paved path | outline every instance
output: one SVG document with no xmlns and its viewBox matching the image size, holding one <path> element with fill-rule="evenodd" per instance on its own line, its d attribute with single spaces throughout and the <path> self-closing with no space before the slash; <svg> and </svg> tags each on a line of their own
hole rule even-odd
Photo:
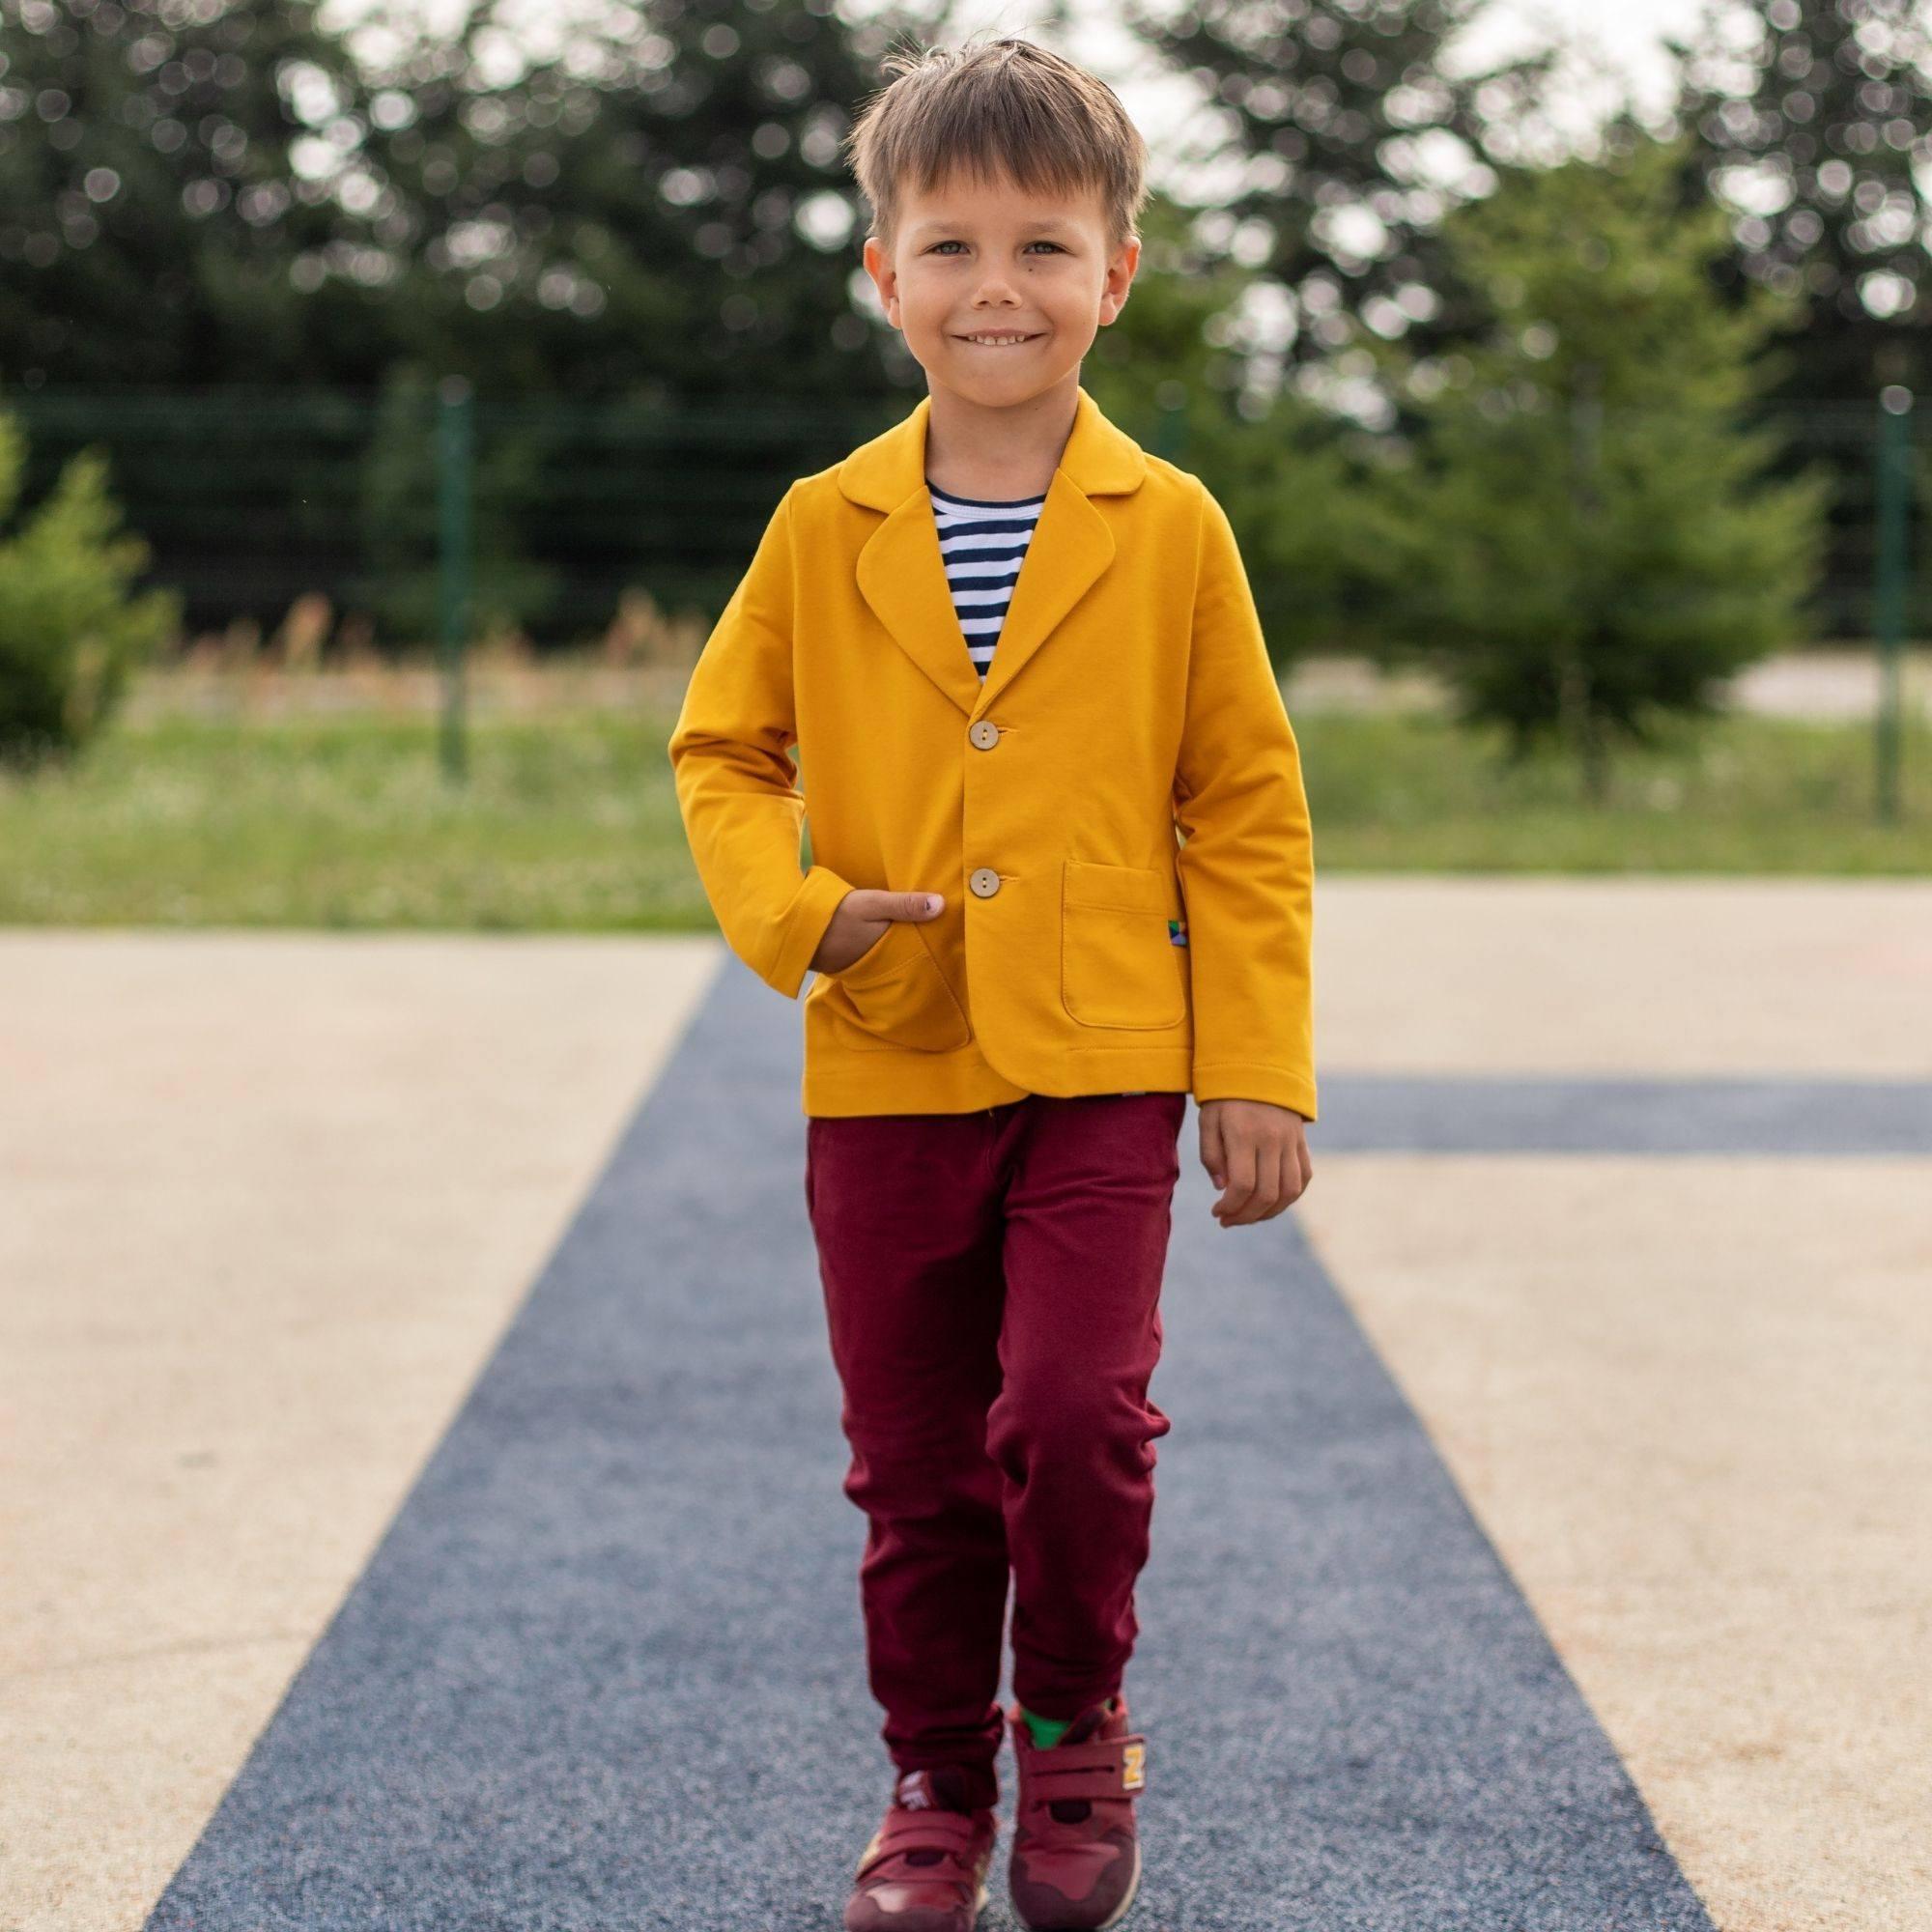
<svg viewBox="0 0 1932 1932">
<path fill-rule="evenodd" d="M 37 1932 L 172 1926 L 826 1926 L 883 1791 L 855 1609 L 861 1520 L 837 1491 L 843 1459 L 800 1184 L 796 1015 L 709 942 L 0 934 L 0 1277 L 37 1291 L 0 1300 L 0 1730 L 15 1773 L 0 1791 L 0 1925 Z M 1897 1665 L 1921 1636 L 1932 1560 L 1917 1497 L 1931 1490 L 1932 889 L 1895 883 L 1329 880 L 1317 918 L 1325 1098 L 1310 1198 L 1276 1224 L 1220 1231 L 1186 1123 L 1158 1393 L 1170 1414 L 1133 1681 L 1153 1744 L 1147 1931 L 1213 1926 L 1897 1928 L 1932 1915 L 1922 1820 L 1932 1691 Z M 788 1893 L 748 1875 L 746 1841 L 775 1847 Z M 1217 1863 L 1262 1888 L 1238 1908 Z"/>
<path fill-rule="evenodd" d="M 155 1932 L 358 1927 L 836 1927 L 854 1833 L 884 1789 L 853 1625 L 860 1519 L 839 1494 L 836 1387 L 824 1352 L 788 1085 L 792 1014 L 732 961 L 393 1528 L 152 1922 Z M 1164 1927 L 1595 1928 L 1651 1932 L 1707 1924 L 1601 1730 L 1292 1222 L 1241 1242 L 1214 1240 L 1183 1210 L 1169 1269 L 1167 1355 L 1155 1392 L 1173 1415 L 1133 1684 L 1158 1762 L 1142 1922 Z M 1004 1899 L 982 1923 L 1013 1923 Z"/>
</svg>

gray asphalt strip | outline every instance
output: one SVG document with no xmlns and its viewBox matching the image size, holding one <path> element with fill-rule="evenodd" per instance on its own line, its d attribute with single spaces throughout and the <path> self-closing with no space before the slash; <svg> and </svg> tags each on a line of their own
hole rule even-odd
<svg viewBox="0 0 1932 1932">
<path fill-rule="evenodd" d="M 865 1524 L 838 1489 L 846 1461 L 804 1197 L 796 1010 L 731 959 L 427 1466 L 149 1921 L 156 1932 L 493 1932 L 837 1928 L 851 1867 L 884 1803 L 890 1778 L 865 1680 L 856 1576 Z M 1214 1226 L 1188 1120 L 1164 1309 L 1165 1351 L 1151 1391 L 1174 1423 L 1159 1446 L 1152 1552 L 1136 1596 L 1142 1635 L 1126 1683 L 1150 1749 L 1143 1889 L 1127 1923 L 1162 1931 L 1708 1932 L 1709 1923 L 1570 1676 L 1290 1216 L 1236 1232 Z M 1009 1928 L 1003 1836 L 984 1928 Z"/>
<path fill-rule="evenodd" d="M 1632 1078 L 1571 1076 L 1372 1075 L 1337 1073 L 1321 1078 L 1321 1117 L 1309 1140 L 1332 1151 L 1541 1152 L 1868 1156 L 1932 1152 L 1932 1080 L 1720 1077 Z"/>
</svg>

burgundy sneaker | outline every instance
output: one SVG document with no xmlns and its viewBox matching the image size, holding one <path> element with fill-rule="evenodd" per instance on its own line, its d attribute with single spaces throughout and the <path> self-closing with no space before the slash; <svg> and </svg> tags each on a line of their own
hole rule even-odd
<svg viewBox="0 0 1932 1932">
<path fill-rule="evenodd" d="M 971 1775 L 960 1766 L 946 1765 L 899 1774 L 882 1823 L 863 1851 L 842 1920 L 847 1932 L 971 1932 L 987 1898 L 985 1880 L 998 1828 L 992 1804 L 974 1806 Z"/>
<path fill-rule="evenodd" d="M 1018 1760 L 1018 1794 L 1009 1876 L 1014 1909 L 1031 1932 L 1090 1932 L 1118 1923 L 1131 1904 L 1139 1882 L 1142 1861 L 1132 1801 L 1146 1786 L 1147 1740 L 1132 1731 L 1123 1692 L 1110 1714 L 1102 1701 L 1081 1713 L 1053 1746 L 1037 1748 L 1017 1702 L 1009 1709 L 1009 1724 Z"/>
</svg>

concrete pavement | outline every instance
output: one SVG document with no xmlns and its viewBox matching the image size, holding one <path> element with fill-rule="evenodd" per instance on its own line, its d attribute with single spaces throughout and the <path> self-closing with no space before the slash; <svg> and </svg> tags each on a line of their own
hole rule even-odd
<svg viewBox="0 0 1932 1932">
<path fill-rule="evenodd" d="M 0 1801 L 0 1925 L 139 1926 L 181 1866 L 156 1924 L 356 1923 L 441 1923 L 485 1900 L 497 1924 L 740 1923 L 835 1923 L 776 1899 L 666 1889 L 714 1852 L 705 1807 L 749 1797 L 819 1906 L 835 1895 L 880 1796 L 849 1572 L 861 1524 L 835 1491 L 839 1450 L 797 1189 L 796 1014 L 710 942 L 13 932 L 0 935 L 0 1266 L 8 1564 L 0 1578 L 10 1777 Z M 1680 1924 L 1906 1927 L 1932 1909 L 1932 1874 L 1912 1839 L 1932 1717 L 1901 1662 L 1921 1639 L 1929 1542 L 1910 1517 L 1931 1456 L 1923 1285 L 1932 1249 L 1932 889 L 1891 882 L 1329 880 L 1317 914 L 1324 1106 L 1308 1200 L 1276 1224 L 1221 1232 L 1185 1126 L 1161 1400 L 1170 1410 L 1135 1707 L 1173 1770 L 1149 1830 L 1148 1926 L 1236 1924 L 1212 1884 L 1199 1786 L 1223 1781 L 1233 1728 L 1266 1710 L 1244 1815 L 1265 1830 L 1269 1924 Z M 721 1688 L 729 1716 L 690 1780 L 661 1783 L 652 1741 Z M 736 1662 L 746 1639 L 778 1644 L 784 1696 Z M 787 1578 L 777 1603 L 759 1597 L 761 1556 Z M 669 1822 L 683 1865 L 655 1865 Z M 374 1831 L 355 1794 L 387 1794 Z"/>
</svg>

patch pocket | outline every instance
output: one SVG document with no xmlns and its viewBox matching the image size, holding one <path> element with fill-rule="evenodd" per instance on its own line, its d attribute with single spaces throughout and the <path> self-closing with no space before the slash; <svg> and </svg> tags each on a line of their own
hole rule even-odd
<svg viewBox="0 0 1932 1932">
<path fill-rule="evenodd" d="M 1171 942 L 1169 920 L 1179 912 L 1169 878 L 1161 871 L 1067 858 L 1063 865 L 1062 941 L 1062 998 L 1067 1013 L 1082 1024 L 1106 1028 L 1163 1029 L 1180 1025 L 1186 1014 L 1185 951 Z"/>
<path fill-rule="evenodd" d="M 849 1022 L 894 1045 L 923 1051 L 948 1051 L 965 1045 L 972 1036 L 966 1016 L 914 922 L 895 921 L 867 952 L 846 968 L 824 976 L 837 990 L 838 1008 Z"/>
</svg>

